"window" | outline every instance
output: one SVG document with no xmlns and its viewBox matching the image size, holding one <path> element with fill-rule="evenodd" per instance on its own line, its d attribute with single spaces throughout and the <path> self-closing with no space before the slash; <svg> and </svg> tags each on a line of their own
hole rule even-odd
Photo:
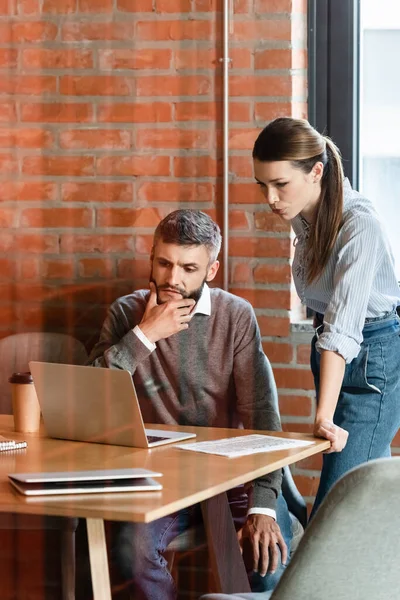
<svg viewBox="0 0 400 600">
<path fill-rule="evenodd" d="M 360 151 L 359 161 L 360 173 L 360 190 L 373 201 L 385 225 L 396 260 L 397 276 L 400 280 L 400 241 L 399 228 L 400 224 L 398 219 L 400 199 L 400 87 L 399 68 L 400 46 L 400 5 L 398 0 L 361 0 L 360 13 L 361 52 L 360 57 Z"/>
</svg>

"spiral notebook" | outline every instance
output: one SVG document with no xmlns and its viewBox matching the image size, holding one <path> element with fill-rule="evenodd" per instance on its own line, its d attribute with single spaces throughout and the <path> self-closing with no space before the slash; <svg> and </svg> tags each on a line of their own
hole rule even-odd
<svg viewBox="0 0 400 600">
<path fill-rule="evenodd" d="M 10 451 L 25 448 L 27 447 L 27 442 L 25 441 L 17 441 L 13 439 L 5 438 L 6 437 L 0 435 L 0 452 L 6 451 Z"/>
</svg>

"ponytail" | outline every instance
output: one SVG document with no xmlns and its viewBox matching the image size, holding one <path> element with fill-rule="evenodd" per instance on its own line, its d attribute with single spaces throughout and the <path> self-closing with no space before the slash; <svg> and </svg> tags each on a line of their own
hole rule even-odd
<svg viewBox="0 0 400 600">
<path fill-rule="evenodd" d="M 321 182 L 321 194 L 317 209 L 315 221 L 308 242 L 308 254 L 307 283 L 309 284 L 318 278 L 326 266 L 334 246 L 342 224 L 343 214 L 343 181 L 344 177 L 341 157 L 338 149 L 330 138 L 325 137 L 326 147 L 326 162 L 323 175 Z"/>
</svg>

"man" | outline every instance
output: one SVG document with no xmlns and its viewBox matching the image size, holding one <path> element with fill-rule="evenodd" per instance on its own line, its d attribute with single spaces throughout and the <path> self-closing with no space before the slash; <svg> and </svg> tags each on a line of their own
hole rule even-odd
<svg viewBox="0 0 400 600">
<path fill-rule="evenodd" d="M 145 422 L 220 427 L 243 427 L 254 429 L 280 430 L 279 419 L 274 408 L 276 389 L 271 367 L 263 352 L 255 314 L 247 301 L 217 288 L 210 289 L 206 284 L 215 278 L 219 267 L 217 258 L 221 244 L 220 230 L 210 217 L 201 211 L 179 210 L 168 215 L 156 228 L 151 256 L 150 290 L 140 290 L 117 300 L 111 307 L 98 341 L 88 361 L 94 366 L 125 369 L 132 373 Z M 280 492 L 281 470 L 254 482 L 249 508 L 247 495 L 242 488 L 233 491 L 230 497 L 231 508 L 241 543 L 245 542 L 252 550 L 251 577 L 252 588 L 258 591 L 273 589 L 284 568 L 291 536 L 290 520 L 286 505 Z M 171 540 L 198 518 L 199 510 L 195 507 L 158 520 L 148 525 L 126 523 L 116 524 L 112 554 L 124 577 L 132 582 L 135 599 L 150 600 L 173 599 L 176 595 L 175 586 L 162 555 Z"/>
</svg>

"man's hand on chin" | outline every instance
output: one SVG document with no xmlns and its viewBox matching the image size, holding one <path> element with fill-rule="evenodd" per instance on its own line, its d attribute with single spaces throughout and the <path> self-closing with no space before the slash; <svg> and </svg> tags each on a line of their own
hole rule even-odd
<svg viewBox="0 0 400 600">
<path fill-rule="evenodd" d="M 157 295 L 156 288 L 153 282 L 150 282 L 150 294 L 143 318 L 139 324 L 140 329 L 150 342 L 155 343 L 161 339 L 165 339 L 176 333 L 188 328 L 192 316 L 191 312 L 196 302 L 192 299 L 178 299 L 169 301 L 159 305 L 157 302 Z"/>
<path fill-rule="evenodd" d="M 279 564 L 280 555 L 283 564 L 286 564 L 287 558 L 287 547 L 278 524 L 272 517 L 261 514 L 253 514 L 248 517 L 244 526 L 238 533 L 238 540 L 243 554 L 243 549 L 244 543 L 248 543 L 251 547 L 253 558 L 253 571 L 259 573 L 263 578 L 269 572 L 274 574 Z"/>
</svg>

